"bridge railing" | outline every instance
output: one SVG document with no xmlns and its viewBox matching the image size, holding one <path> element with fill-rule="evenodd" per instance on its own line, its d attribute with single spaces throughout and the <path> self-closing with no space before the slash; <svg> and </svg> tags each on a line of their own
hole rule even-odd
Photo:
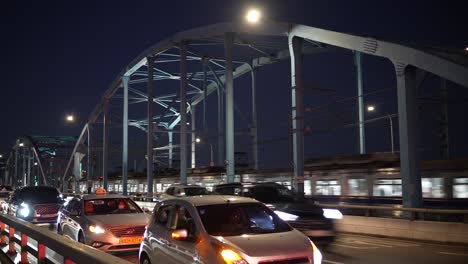
<svg viewBox="0 0 468 264">
<path fill-rule="evenodd" d="M 48 230 L 44 228 L 39 228 L 35 225 L 12 216 L 4 214 L 0 214 L 0 246 L 2 249 L 8 246 L 6 253 L 2 250 L 0 253 L 0 263 L 7 263 L 8 259 L 17 259 L 17 254 L 20 254 L 20 263 L 29 263 L 28 259 L 28 255 L 34 257 L 38 263 L 57 263 L 57 259 L 54 259 L 46 254 L 46 249 L 52 250 L 57 255 L 63 257 L 63 264 L 82 263 L 104 264 L 108 263 L 121 264 L 129 264 L 130 262 L 77 242 Z M 28 241 L 29 238 L 37 241 L 37 247 L 32 246 Z M 19 232 L 20 234 L 20 240 L 14 235 Z M 16 251 L 17 245 L 21 248 L 18 252 Z"/>
</svg>

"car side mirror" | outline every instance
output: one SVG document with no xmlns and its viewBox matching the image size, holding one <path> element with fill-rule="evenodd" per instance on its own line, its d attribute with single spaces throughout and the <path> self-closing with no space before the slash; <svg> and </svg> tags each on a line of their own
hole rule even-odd
<svg viewBox="0 0 468 264">
<path fill-rule="evenodd" d="M 174 240 L 184 241 L 188 240 L 189 237 L 187 229 L 177 229 L 179 230 L 174 230 L 171 235 Z"/>
</svg>

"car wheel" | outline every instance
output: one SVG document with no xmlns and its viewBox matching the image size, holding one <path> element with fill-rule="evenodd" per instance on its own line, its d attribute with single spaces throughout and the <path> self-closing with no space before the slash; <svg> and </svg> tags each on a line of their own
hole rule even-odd
<svg viewBox="0 0 468 264">
<path fill-rule="evenodd" d="M 78 242 L 84 244 L 85 244 L 85 241 L 84 236 L 82 232 L 81 231 L 78 235 Z"/>
<path fill-rule="evenodd" d="M 142 253 L 140 259 L 140 264 L 151 264 L 150 260 L 149 259 L 149 258 L 146 253 Z"/>
</svg>

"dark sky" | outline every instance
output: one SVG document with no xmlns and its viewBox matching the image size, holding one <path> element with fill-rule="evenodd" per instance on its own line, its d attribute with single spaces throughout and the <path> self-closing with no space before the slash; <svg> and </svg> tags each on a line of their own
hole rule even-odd
<svg viewBox="0 0 468 264">
<path fill-rule="evenodd" d="M 78 135 L 81 129 L 79 125 L 71 126 L 64 123 L 64 116 L 72 111 L 84 122 L 111 82 L 124 67 L 147 47 L 177 32 L 209 24 L 240 19 L 246 7 L 253 3 L 262 6 L 269 18 L 338 31 L 393 40 L 462 49 L 468 45 L 468 18 L 463 1 L 313 1 L 230 1 L 226 0 L 170 1 L 11 1 L 4 3 L 1 9 L 1 64 L 2 79 L 0 99 L 0 153 L 8 152 L 17 137 L 25 134 L 42 135 Z M 311 105 L 319 105 L 331 100 L 353 96 L 355 90 L 345 88 L 353 85 L 352 58 L 349 53 L 342 56 L 320 57 L 310 63 L 311 82 L 317 86 L 334 88 L 340 91 L 333 98 L 326 95 L 312 95 Z M 260 88 L 259 102 L 261 125 L 266 128 L 260 131 L 263 140 L 287 135 L 287 127 L 275 134 L 273 119 L 280 119 L 287 124 L 289 96 L 286 101 L 279 101 L 284 95 L 277 91 Z M 349 128 L 332 133 L 318 131 L 315 136 L 309 135 L 306 140 L 306 157 L 313 157 L 354 153 L 356 148 L 356 140 L 345 137 L 351 132 Z M 389 63 L 365 57 L 366 77 L 365 88 L 367 92 L 395 86 Z M 388 151 L 388 136 L 376 137 L 378 133 L 387 133 L 388 125 L 383 121 L 370 125 L 369 151 Z M 272 85 L 269 78 L 283 71 L 284 80 L 277 82 L 289 86 L 289 65 L 284 63 L 276 68 L 261 70 L 259 83 L 265 87 Z M 369 102 L 386 106 L 386 112 L 395 113 L 396 107 L 393 90 L 391 99 L 369 97 Z M 452 98 L 468 96 L 462 88 L 451 84 Z M 453 119 L 461 120 L 460 111 L 466 113 L 466 108 L 454 104 L 451 111 L 455 113 Z M 461 142 L 466 128 L 460 127 L 454 135 L 454 139 Z M 339 111 L 346 109 L 352 112 L 356 104 L 338 105 Z M 276 102 L 286 105 L 284 110 L 273 109 Z M 390 71 L 382 78 L 375 69 Z M 427 87 L 427 92 L 437 94 L 437 90 Z M 266 157 L 264 163 L 272 162 L 275 158 Z M 308 121 L 311 127 L 320 127 L 315 123 Z M 288 141 L 279 144 L 285 149 Z M 428 137 L 427 142 L 432 142 L 435 137 Z M 323 144 L 332 140 L 334 144 Z M 460 155 L 467 154 L 460 150 Z M 272 142 L 270 148 L 276 147 Z"/>
</svg>

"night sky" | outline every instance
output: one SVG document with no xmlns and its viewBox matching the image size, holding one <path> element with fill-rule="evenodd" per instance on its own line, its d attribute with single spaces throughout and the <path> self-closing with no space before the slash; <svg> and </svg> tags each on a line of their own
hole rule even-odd
<svg viewBox="0 0 468 264">
<path fill-rule="evenodd" d="M 1 71 L 3 75 L 0 99 L 0 153 L 6 153 L 14 144 L 15 139 L 22 135 L 79 135 L 82 126 L 78 123 L 73 125 L 65 123 L 66 113 L 74 113 L 81 122 L 85 122 L 105 91 L 120 71 L 146 48 L 177 32 L 215 23 L 239 20 L 248 6 L 254 4 L 261 7 L 268 18 L 353 34 L 403 42 L 446 47 L 462 50 L 468 45 L 468 18 L 465 7 L 457 1 L 273 1 L 247 1 L 209 0 L 189 1 L 172 0 L 168 1 L 11 1 L 2 5 L 1 12 Z M 287 166 L 289 160 L 288 121 L 290 102 L 290 63 L 284 62 L 261 70 L 259 74 L 259 130 L 261 145 L 261 166 Z M 306 159 L 341 154 L 355 154 L 357 150 L 357 128 L 344 126 L 356 121 L 356 103 L 352 102 L 334 104 L 324 110 L 306 116 L 306 125 L 311 129 L 306 138 Z M 306 107 L 315 107 L 356 95 L 352 55 L 348 50 L 335 54 L 325 54 L 306 59 L 306 83 L 317 87 L 335 89 L 335 94 L 312 92 L 306 94 Z M 381 112 L 365 116 L 371 118 L 396 113 L 395 81 L 391 64 L 381 59 L 364 56 L 364 92 L 385 90 L 365 99 L 367 103 L 376 105 Z M 466 136 L 468 129 L 463 123 L 466 118 L 467 90 L 449 82 L 449 108 L 451 141 L 453 157 L 468 156 Z M 439 159 L 436 115 L 439 106 L 422 101 L 420 108 L 423 122 L 421 135 L 423 158 Z M 388 123 L 383 120 L 368 124 L 368 152 L 389 151 Z M 437 80 L 431 80 L 419 94 L 423 97 L 438 97 Z M 132 153 L 130 159 L 141 160 L 144 150 Z M 142 132 L 130 136 L 146 140 Z M 237 103 L 244 104 L 240 96 L 235 98 Z M 206 162 L 207 149 L 202 150 Z M 245 146 L 239 146 L 240 150 L 247 150 Z M 282 76 L 272 81 L 272 76 Z"/>
</svg>

